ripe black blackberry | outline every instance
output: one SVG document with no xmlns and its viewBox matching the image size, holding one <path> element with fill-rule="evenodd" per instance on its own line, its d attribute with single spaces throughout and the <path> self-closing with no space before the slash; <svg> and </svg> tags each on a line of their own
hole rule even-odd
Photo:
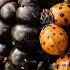
<svg viewBox="0 0 70 70">
<path fill-rule="evenodd" d="M 37 63 L 36 62 L 35 60 L 32 60 L 30 56 L 26 53 L 22 51 L 17 48 L 16 48 L 14 49 L 13 49 L 11 53 L 9 58 L 10 62 L 16 69 L 23 70 L 30 70 L 28 69 L 32 70 L 36 68 L 37 67 L 35 67 Z"/>
<path fill-rule="evenodd" d="M 40 15 L 41 9 L 46 8 L 51 8 L 49 7 L 55 4 L 59 2 L 58 1 L 54 2 L 54 0 L 53 1 L 51 0 L 0 0 L 0 67 L 1 65 L 0 70 L 49 70 L 48 68 L 52 62 L 53 63 L 57 58 L 57 57 L 49 55 L 44 52 L 40 46 L 39 41 L 39 33 L 42 28 L 42 27 L 44 25 L 40 24 L 39 18 L 40 20 Z M 53 3 L 51 4 L 48 3 Z M 5 2 L 2 2 L 3 1 Z M 68 34 L 69 36 L 69 33 Z"/>
<path fill-rule="evenodd" d="M 39 49 L 39 40 L 38 39 L 39 31 L 36 27 L 32 27 L 24 25 L 19 24 L 15 26 L 12 28 L 12 29 L 11 33 L 13 41 L 12 44 L 13 42 L 13 46 L 14 45 L 20 49 L 26 52 L 30 55 L 34 56 L 36 53 L 37 55 L 37 53 Z M 28 52 L 28 50 L 29 50 L 29 51 Z"/>
<path fill-rule="evenodd" d="M 2 21 L 6 21 L 4 22 L 11 26 L 12 24 L 13 26 L 16 22 L 15 23 L 16 19 L 16 15 L 15 15 L 17 7 L 17 3 L 15 2 L 10 2 L 6 3 L 1 7 L 0 12 L 0 17 L 4 20 Z"/>
<path fill-rule="evenodd" d="M 10 0 L 0 0 L 0 8 L 6 3 L 12 1 Z"/>
<path fill-rule="evenodd" d="M 32 3 L 38 4 L 39 3 L 38 0 L 18 0 L 18 4 L 21 6 L 28 5 Z"/>
<path fill-rule="evenodd" d="M 5 64 L 4 70 L 18 70 L 14 67 L 13 66 L 11 63 L 7 62 Z"/>
<path fill-rule="evenodd" d="M 39 16 L 40 10 L 39 6 L 33 3 L 31 3 L 31 4 L 19 7 L 16 12 L 16 16 L 19 23 L 31 25 L 33 24 L 37 24 L 38 25 L 37 21 L 39 20 Z"/>
</svg>

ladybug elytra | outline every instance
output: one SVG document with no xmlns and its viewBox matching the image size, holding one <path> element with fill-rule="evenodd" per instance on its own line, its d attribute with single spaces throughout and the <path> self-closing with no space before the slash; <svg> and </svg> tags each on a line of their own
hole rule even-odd
<svg viewBox="0 0 70 70">
<path fill-rule="evenodd" d="M 40 16 L 41 23 L 46 24 L 53 22 L 53 23 L 62 27 L 63 26 L 70 26 L 70 2 L 61 2 L 63 3 L 59 3 L 51 7 L 50 10 L 46 9 L 43 9 L 42 13 L 41 14 L 41 18 Z"/>
<path fill-rule="evenodd" d="M 60 27 L 54 24 L 49 24 L 51 25 L 46 26 L 41 30 L 40 35 L 40 42 L 41 46 L 45 52 L 49 53 L 47 54 L 56 55 L 61 55 L 63 53 L 67 46 L 68 42 L 68 38 L 66 32 Z"/>
</svg>

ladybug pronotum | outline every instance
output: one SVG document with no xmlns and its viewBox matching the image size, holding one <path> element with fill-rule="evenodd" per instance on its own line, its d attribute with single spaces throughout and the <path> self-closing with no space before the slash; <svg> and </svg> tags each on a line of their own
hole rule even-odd
<svg viewBox="0 0 70 70">
<path fill-rule="evenodd" d="M 39 37 L 40 41 L 40 44 L 44 51 L 49 54 L 54 55 L 60 55 L 64 52 L 67 47 L 68 43 L 68 38 L 66 32 L 60 27 L 54 24 L 49 24 L 47 27 L 47 25 L 43 27 L 43 28 L 40 33 L 40 39 Z"/>
<path fill-rule="evenodd" d="M 59 3 L 50 8 L 50 10 L 52 13 L 54 17 L 54 23 L 60 26 L 70 26 L 70 2 L 62 2 L 64 3 Z"/>
<path fill-rule="evenodd" d="M 70 55 L 69 57 L 70 53 L 69 55 L 62 56 L 56 60 L 55 64 L 54 62 L 55 65 L 53 66 L 53 70 L 70 70 Z"/>
</svg>

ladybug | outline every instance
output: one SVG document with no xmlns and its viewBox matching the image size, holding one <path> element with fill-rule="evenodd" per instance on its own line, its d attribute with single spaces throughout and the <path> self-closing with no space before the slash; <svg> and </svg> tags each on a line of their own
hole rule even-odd
<svg viewBox="0 0 70 70">
<path fill-rule="evenodd" d="M 1 7 L 0 13 L 2 14 L 0 14 L 3 19 L 6 19 L 13 18 L 14 15 L 16 11 L 16 5 L 17 7 L 16 2 L 11 2 L 7 3 Z"/>
<path fill-rule="evenodd" d="M 61 2 L 63 3 L 59 3 L 53 6 L 49 9 L 43 9 L 43 11 L 41 13 L 40 20 L 41 22 L 39 23 L 43 24 L 47 24 L 53 22 L 53 23 L 62 27 L 64 26 L 68 27 L 66 26 L 70 26 L 70 18 L 69 20 L 70 16 L 70 2 Z"/>
<path fill-rule="evenodd" d="M 68 38 L 66 33 L 62 28 L 57 25 L 53 24 L 49 24 L 48 26 L 46 25 L 44 26 L 40 33 L 40 39 L 39 37 L 41 47 L 42 47 L 45 52 L 52 55 L 61 55 L 67 47 L 68 43 Z"/>
<path fill-rule="evenodd" d="M 53 69 L 56 70 L 70 70 L 70 59 L 69 55 L 64 55 L 66 56 L 62 56 L 57 59 L 55 63 L 53 63 Z"/>
<path fill-rule="evenodd" d="M 54 17 L 54 23 L 60 26 L 70 26 L 70 2 L 62 2 L 64 3 L 59 3 L 50 8 L 51 11 Z"/>
</svg>

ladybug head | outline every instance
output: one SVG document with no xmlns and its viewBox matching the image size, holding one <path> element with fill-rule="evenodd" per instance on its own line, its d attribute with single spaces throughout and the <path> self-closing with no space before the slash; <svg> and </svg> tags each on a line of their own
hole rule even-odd
<svg viewBox="0 0 70 70">
<path fill-rule="evenodd" d="M 48 24 L 49 23 L 50 24 L 54 22 L 54 17 L 51 11 L 47 9 L 43 9 L 43 10 L 40 17 L 40 23 L 43 24 Z"/>
</svg>

